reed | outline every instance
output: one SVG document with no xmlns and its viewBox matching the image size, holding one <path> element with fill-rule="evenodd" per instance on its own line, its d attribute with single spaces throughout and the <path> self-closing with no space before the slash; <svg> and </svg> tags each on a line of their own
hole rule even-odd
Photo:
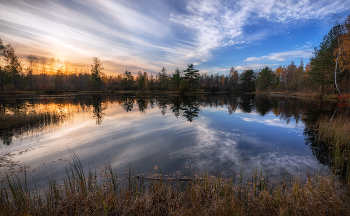
<svg viewBox="0 0 350 216">
<path fill-rule="evenodd" d="M 151 174 L 146 177 L 132 175 L 130 169 L 122 179 L 116 175 L 114 170 L 109 164 L 98 176 L 91 168 L 86 174 L 78 158 L 73 152 L 71 161 L 60 181 L 49 179 L 47 187 L 40 191 L 36 189 L 29 189 L 26 185 L 26 180 L 23 176 L 9 177 L 2 185 L 0 192 L 0 215 L 350 215 L 349 205 L 350 201 L 347 190 L 334 176 L 319 175 L 309 176 L 306 180 L 296 176 L 287 179 L 272 181 L 263 172 L 253 171 L 252 175 L 245 174 L 245 182 L 243 176 L 243 167 L 239 175 L 224 179 L 219 172 L 216 176 L 210 175 L 206 172 L 200 175 L 187 176 L 180 179 L 158 174 Z"/>
<path fill-rule="evenodd" d="M 318 138 L 328 144 L 330 149 L 331 149 L 334 168 L 337 173 L 341 173 L 345 178 L 349 187 L 350 185 L 350 126 L 350 122 L 346 115 L 340 115 L 333 118 L 325 117 L 321 117 L 318 122 Z"/>
</svg>

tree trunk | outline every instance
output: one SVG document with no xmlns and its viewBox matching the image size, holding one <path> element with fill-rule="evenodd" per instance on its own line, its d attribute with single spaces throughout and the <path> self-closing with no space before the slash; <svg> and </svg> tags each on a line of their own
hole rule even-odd
<svg viewBox="0 0 350 216">
<path fill-rule="evenodd" d="M 335 85 L 338 91 L 339 95 L 343 95 L 342 94 L 338 87 L 337 82 L 337 69 L 338 59 L 340 55 L 341 51 L 340 47 L 339 46 L 339 50 L 336 60 L 335 75 Z M 339 44 L 339 38 L 338 40 L 338 46 Z"/>
</svg>

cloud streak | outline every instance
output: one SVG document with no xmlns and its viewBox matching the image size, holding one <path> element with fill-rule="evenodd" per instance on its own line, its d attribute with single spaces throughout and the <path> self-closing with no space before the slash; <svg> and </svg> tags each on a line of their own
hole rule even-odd
<svg viewBox="0 0 350 216">
<path fill-rule="evenodd" d="M 253 61 L 269 60 L 282 61 L 290 59 L 299 57 L 302 58 L 308 58 L 312 57 L 313 53 L 312 55 L 313 50 L 311 49 L 305 49 L 307 50 L 302 50 L 288 51 L 276 53 L 272 53 L 266 56 L 256 57 L 250 57 L 245 60 L 246 61 L 248 62 Z"/>
<path fill-rule="evenodd" d="M 210 51 L 222 47 L 233 45 L 249 43 L 262 38 L 261 36 L 257 37 L 251 36 L 242 30 L 247 26 L 256 23 L 262 18 L 269 22 L 288 24 L 298 20 L 313 19 L 323 18 L 331 13 L 336 13 L 344 10 L 344 8 L 349 8 L 349 2 L 345 1 L 338 1 L 330 2 L 325 0 L 316 2 L 306 0 L 297 2 L 287 1 L 282 1 L 264 0 L 260 1 L 252 0 L 235 2 L 237 3 L 207 0 L 201 1 L 193 0 L 186 6 L 188 13 L 179 15 L 175 17 L 171 17 L 170 20 L 186 27 L 194 32 L 195 37 L 194 39 L 196 47 L 194 56 L 200 58 L 204 58 L 211 55 Z M 280 55 L 298 55 L 299 53 L 292 51 Z M 271 56 L 271 59 L 279 60 L 286 57 L 279 58 L 276 56 Z M 267 32 L 262 32 L 257 34 L 267 36 Z M 301 53 L 305 56 L 310 56 L 305 53 Z M 340 7 L 341 4 L 345 7 Z"/>
<path fill-rule="evenodd" d="M 217 61 L 215 51 L 232 46 L 246 46 L 254 41 L 260 41 L 272 34 L 263 23 L 276 23 L 287 25 L 302 20 L 322 19 L 331 13 L 336 13 L 349 10 L 349 1 L 341 0 L 331 2 L 324 0 L 314 2 L 307 0 L 293 2 L 287 1 L 262 0 L 232 1 L 207 0 L 199 1 L 195 0 L 171 2 L 161 1 L 137 2 L 136 4 L 131 1 L 91 0 L 57 1 L 19 0 L 17 1 L 1 1 L 0 6 L 0 37 L 7 43 L 11 43 L 15 46 L 17 53 L 24 55 L 39 53 L 48 57 L 67 58 L 74 62 L 81 62 L 89 65 L 92 57 L 97 56 L 103 61 L 107 61 L 110 67 L 104 67 L 110 72 L 115 71 L 119 73 L 127 70 L 146 70 L 156 72 L 164 66 L 169 70 L 195 63 L 199 65 L 204 62 Z M 292 56 L 310 57 L 310 50 L 299 50 L 272 54 L 260 57 L 250 57 L 245 61 L 276 60 L 286 59 Z M 253 32 L 247 31 L 248 27 L 262 26 L 266 27 Z"/>
<path fill-rule="evenodd" d="M 252 65 L 242 66 L 238 66 L 234 69 L 236 69 L 240 71 L 247 70 L 251 69 L 254 70 L 266 67 L 266 66 L 273 67 L 271 66 L 276 66 L 279 64 L 254 64 Z"/>
</svg>

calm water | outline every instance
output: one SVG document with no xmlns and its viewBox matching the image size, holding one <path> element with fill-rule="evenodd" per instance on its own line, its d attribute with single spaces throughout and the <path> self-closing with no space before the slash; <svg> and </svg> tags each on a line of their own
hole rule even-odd
<svg viewBox="0 0 350 216">
<path fill-rule="evenodd" d="M 285 172 L 291 174 L 300 174 L 304 176 L 309 172 L 315 172 L 328 169 L 328 154 L 313 143 L 313 136 L 306 125 L 322 113 L 333 113 L 334 103 L 286 97 L 274 97 L 247 95 L 233 95 L 215 94 L 202 96 L 188 97 L 157 95 L 153 97 L 143 97 L 108 95 L 85 95 L 62 97 L 1 98 L 1 112 L 9 113 L 18 112 L 45 112 L 56 111 L 64 115 L 63 120 L 57 123 L 44 125 L 33 129 L 29 128 L 1 135 L 1 169 L 10 172 L 15 172 L 27 165 L 32 176 L 40 180 L 50 176 L 54 176 L 64 171 L 64 167 L 71 158 L 69 150 L 73 151 L 80 159 L 85 167 L 92 163 L 97 170 L 110 162 L 120 175 L 131 167 L 135 173 L 147 173 L 156 169 L 169 174 L 179 171 L 183 172 L 189 169 L 196 170 L 206 170 L 210 172 L 223 171 L 224 175 L 238 174 L 242 165 L 249 174 L 255 169 L 267 171 L 271 177 Z"/>
</svg>

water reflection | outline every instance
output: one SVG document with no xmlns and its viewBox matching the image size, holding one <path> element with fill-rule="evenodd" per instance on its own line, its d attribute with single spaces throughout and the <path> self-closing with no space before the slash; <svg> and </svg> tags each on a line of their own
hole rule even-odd
<svg viewBox="0 0 350 216">
<path fill-rule="evenodd" d="M 123 100 L 122 105 L 123 109 L 127 112 L 132 111 L 134 102 L 133 98 L 124 97 Z"/>
<path fill-rule="evenodd" d="M 68 110 L 74 113 L 80 111 L 89 112 L 91 107 L 93 115 L 96 121 L 96 126 L 102 123 L 108 104 L 118 103 L 127 112 L 131 112 L 136 104 L 141 115 L 145 113 L 148 108 L 153 109 L 154 105 L 157 105 L 161 115 L 166 115 L 168 110 L 177 118 L 181 116 L 187 119 L 191 123 L 198 116 L 201 109 L 208 107 L 213 108 L 226 107 L 230 116 L 237 111 L 245 113 L 256 113 L 261 116 L 265 116 L 271 113 L 283 120 L 288 124 L 293 120 L 296 124 L 301 120 L 311 125 L 315 122 L 308 119 L 317 119 L 319 115 L 334 112 L 335 103 L 310 100 L 306 100 L 289 97 L 269 97 L 261 95 L 257 96 L 253 95 L 237 95 L 215 94 L 213 95 L 187 97 L 183 96 L 172 96 L 162 95 L 151 97 L 117 96 L 118 95 L 82 95 L 71 97 L 58 97 L 52 98 L 48 97 L 38 98 L 40 97 L 20 98 L 4 98 L 0 99 L 0 111 L 4 114 L 18 114 L 32 112 L 42 113 L 44 112 Z M 12 128 L 9 130 L 2 129 L 1 134 L 3 135 L 0 139 L 7 144 L 11 143 L 13 132 Z M 48 122 L 42 125 L 43 127 L 52 123 Z M 247 121 L 254 121 L 253 118 Z M 21 133 L 16 132 L 17 136 Z M 4 137 L 5 131 L 7 135 Z M 28 129 L 31 129 L 29 124 Z"/>
<path fill-rule="evenodd" d="M 161 111 L 161 114 L 164 116 L 167 110 L 169 103 L 170 105 L 169 97 L 163 95 L 159 97 L 158 100 L 158 106 Z"/>
<path fill-rule="evenodd" d="M 43 131 L 52 129 L 59 126 L 66 121 L 72 118 L 72 113 L 74 112 L 69 105 L 63 105 L 59 103 L 53 103 L 49 100 L 47 104 L 35 104 L 33 98 L 25 99 L 20 99 L 12 98 L 7 100 L 5 99 L 0 100 L 1 102 L 0 111 L 0 139 L 4 145 L 10 145 L 14 139 L 21 137 L 23 135 L 34 135 Z"/>
<path fill-rule="evenodd" d="M 162 164 L 162 169 L 170 172 L 189 165 L 207 166 L 211 170 L 224 168 L 229 172 L 236 172 L 243 160 L 249 171 L 257 165 L 264 169 L 283 171 L 285 168 L 291 173 L 330 165 L 329 150 L 315 138 L 314 125 L 320 115 L 332 115 L 336 107 L 336 103 L 289 97 L 270 97 L 262 95 L 238 95 L 216 94 L 192 96 L 174 96 L 160 95 L 139 97 L 123 95 L 82 95 L 65 97 L 0 98 L 0 109 L 2 114 L 18 113 L 58 111 L 72 112 L 71 118 L 62 119 L 68 125 L 59 132 L 54 129 L 37 138 L 27 138 L 25 133 L 10 134 L 13 130 L 1 131 L 0 139 L 7 145 L 12 143 L 16 144 L 11 151 L 22 151 L 21 145 L 35 148 L 39 142 L 47 148 L 40 158 L 33 159 L 29 156 L 17 155 L 18 160 L 26 164 L 34 163 L 39 167 L 45 167 L 42 162 L 57 157 L 62 158 L 67 155 L 66 148 L 72 148 L 85 161 L 93 160 L 101 163 L 105 162 L 106 156 L 110 157 L 114 165 L 125 164 L 125 160 L 131 160 L 142 172 L 148 169 L 150 164 L 157 165 Z M 338 113 L 344 112 L 343 107 Z"/>
<path fill-rule="evenodd" d="M 192 122 L 194 117 L 198 117 L 199 111 L 200 111 L 199 107 L 199 103 L 195 100 L 192 98 L 187 98 L 183 103 L 180 109 L 183 111 L 183 115 L 182 116 L 187 118 L 187 121 Z"/>
<path fill-rule="evenodd" d="M 146 109 L 147 109 L 148 105 L 148 100 L 142 97 L 138 98 L 137 101 L 138 109 L 140 113 L 144 114 Z"/>
<path fill-rule="evenodd" d="M 92 98 L 93 113 L 95 118 L 96 118 L 96 124 L 99 125 L 102 123 L 104 113 L 102 112 L 107 108 L 102 106 L 102 95 L 94 95 Z"/>
<path fill-rule="evenodd" d="M 316 106 L 309 107 L 307 111 L 305 112 L 303 120 L 305 123 L 304 136 L 305 134 L 306 140 L 305 138 L 306 143 L 310 148 L 313 154 L 321 164 L 325 165 L 330 166 L 332 162 L 331 152 L 328 145 L 322 141 L 318 139 L 317 138 L 317 128 L 313 126 L 316 125 L 317 122 L 320 116 L 328 116 L 333 115 L 334 105 L 336 104 L 331 104 L 320 101 L 320 103 Z"/>
</svg>

